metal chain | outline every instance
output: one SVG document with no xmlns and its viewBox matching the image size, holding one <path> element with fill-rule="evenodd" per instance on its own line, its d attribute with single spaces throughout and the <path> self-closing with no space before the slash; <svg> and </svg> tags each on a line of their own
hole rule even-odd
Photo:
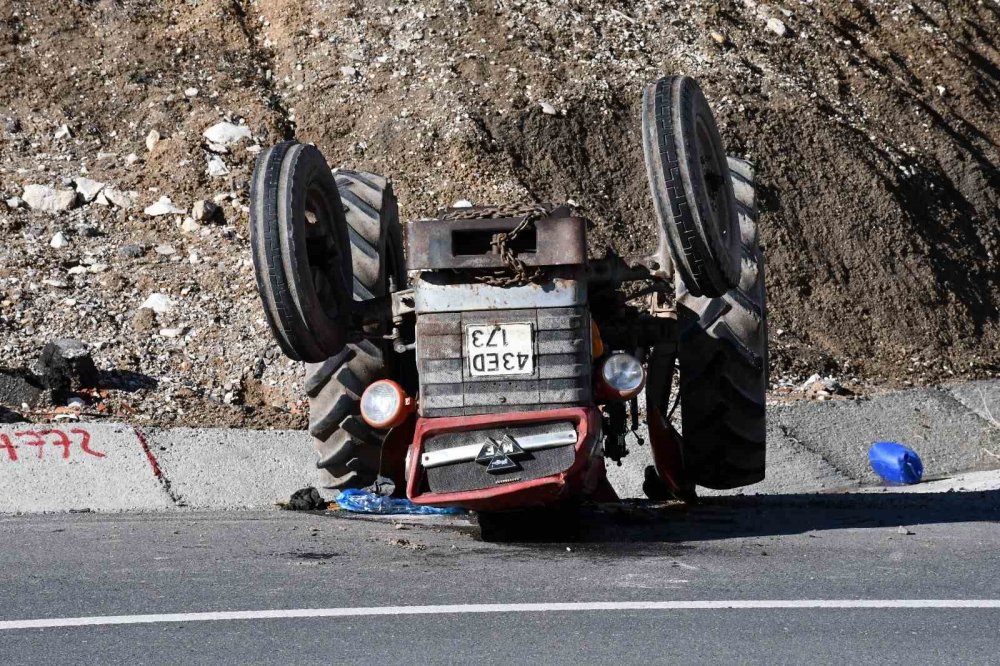
<svg viewBox="0 0 1000 666">
<path fill-rule="evenodd" d="M 507 269 L 487 274 L 476 273 L 472 276 L 480 282 L 493 286 L 521 286 L 539 280 L 543 274 L 538 268 L 530 269 L 516 255 L 509 245 L 521 233 L 530 227 L 537 221 L 549 215 L 551 210 L 543 205 L 534 203 L 524 203 L 512 205 L 450 210 L 445 213 L 444 219 L 458 220 L 483 219 L 522 218 L 516 227 L 508 232 L 498 232 L 493 235 L 491 242 L 493 252 L 499 255 Z"/>
</svg>

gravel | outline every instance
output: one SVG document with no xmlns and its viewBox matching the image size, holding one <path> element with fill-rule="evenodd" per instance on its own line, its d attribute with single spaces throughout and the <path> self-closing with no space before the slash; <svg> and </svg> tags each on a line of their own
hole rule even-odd
<svg viewBox="0 0 1000 666">
<path fill-rule="evenodd" d="M 455 202 L 575 201 L 593 222 L 591 245 L 625 254 L 642 248 L 652 221 L 638 130 L 641 88 L 664 73 L 688 74 L 700 79 L 730 150 L 757 162 L 772 332 L 772 382 L 794 394 L 813 373 L 856 393 L 875 386 L 995 374 L 1000 358 L 997 318 L 1000 210 L 994 175 L 1000 159 L 995 82 L 997 17 L 988 3 L 869 3 L 643 2 L 611 6 L 602 0 L 556 3 L 537 0 L 483 6 L 450 0 L 374 5 L 347 14 L 339 4 L 269 0 L 246 3 L 200 0 L 179 11 L 163 3 L 62 3 L 57 13 L 43 0 L 23 0 L 0 45 L 0 142 L 0 234 L 0 365 L 15 368 L 32 364 L 45 341 L 71 335 L 86 341 L 101 372 L 119 378 L 102 404 L 108 413 L 140 422 L 299 427 L 304 424 L 300 365 L 280 356 L 262 314 L 248 249 L 249 182 L 260 149 L 293 136 L 321 147 L 331 166 L 363 169 L 392 176 L 404 220 L 418 219 Z M 175 305 L 163 314 L 136 306 L 157 293 Z M 83 178 L 106 184 L 89 203 L 77 190 Z M 224 163 L 227 174 L 209 176 L 206 150 Z M 20 195 L 28 187 L 46 188 L 37 208 Z M 47 244 L 58 232 L 70 243 L 57 251 Z M 183 327 L 185 335 L 163 338 L 158 331 Z M 773 18 L 786 28 L 782 38 L 767 24 Z M 820 387 L 834 402 L 851 397 Z"/>
</svg>

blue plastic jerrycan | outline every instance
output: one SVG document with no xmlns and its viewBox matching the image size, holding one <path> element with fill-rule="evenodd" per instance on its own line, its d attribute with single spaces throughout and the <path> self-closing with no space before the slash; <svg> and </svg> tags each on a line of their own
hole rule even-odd
<svg viewBox="0 0 1000 666">
<path fill-rule="evenodd" d="M 911 449 L 897 442 L 881 441 L 873 444 L 869 451 L 869 461 L 874 472 L 887 482 L 897 484 L 915 484 L 920 482 L 923 474 L 923 465 L 917 453 Z"/>
</svg>

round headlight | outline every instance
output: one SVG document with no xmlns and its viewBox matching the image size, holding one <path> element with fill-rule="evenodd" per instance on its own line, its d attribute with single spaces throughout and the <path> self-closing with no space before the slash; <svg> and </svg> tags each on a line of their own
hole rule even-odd
<svg viewBox="0 0 1000 666">
<path fill-rule="evenodd" d="M 609 356 L 603 363 L 601 367 L 601 377 L 606 385 L 622 397 L 632 397 L 643 387 L 645 379 L 645 373 L 640 361 L 628 353 L 616 352 Z"/>
<path fill-rule="evenodd" d="M 362 395 L 360 403 L 360 409 L 362 417 L 367 424 L 376 429 L 386 429 L 397 426 L 404 421 L 409 412 L 410 401 L 403 390 L 396 382 L 389 380 L 380 380 L 369 385 Z"/>
</svg>

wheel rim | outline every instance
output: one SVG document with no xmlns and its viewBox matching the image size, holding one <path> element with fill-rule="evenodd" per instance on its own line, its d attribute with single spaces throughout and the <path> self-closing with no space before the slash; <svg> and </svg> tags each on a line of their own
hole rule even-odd
<svg viewBox="0 0 1000 666">
<path fill-rule="evenodd" d="M 338 294 L 351 293 L 350 286 L 345 283 L 342 267 L 342 249 L 334 231 L 334 203 L 328 199 L 325 192 L 320 187 L 313 185 L 307 190 L 304 213 L 306 224 L 306 245 L 310 276 L 316 296 L 324 312 L 331 318 L 339 317 L 344 306 Z"/>
<path fill-rule="evenodd" d="M 696 121 L 696 138 L 697 142 L 699 175 L 705 187 L 709 209 L 709 225 L 712 232 L 721 240 L 723 247 L 731 252 L 734 236 L 731 229 L 729 191 L 726 185 L 727 172 L 724 157 L 720 158 L 712 140 L 712 134 L 705 122 L 700 117 Z"/>
</svg>

